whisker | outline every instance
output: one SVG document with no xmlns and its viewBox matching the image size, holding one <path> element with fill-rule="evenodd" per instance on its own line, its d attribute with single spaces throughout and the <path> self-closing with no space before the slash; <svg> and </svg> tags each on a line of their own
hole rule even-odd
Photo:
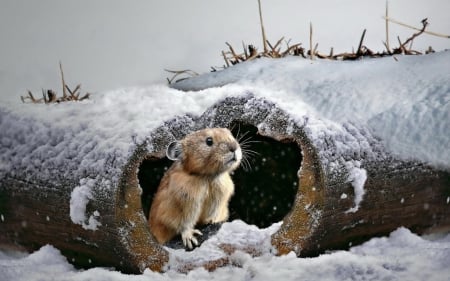
<svg viewBox="0 0 450 281">
<path fill-rule="evenodd" d="M 242 159 L 242 165 L 241 165 L 244 171 L 247 172 L 249 171 L 248 164 L 246 160 L 247 159 Z"/>
<path fill-rule="evenodd" d="M 238 126 L 238 130 L 236 134 L 236 138 L 238 141 L 239 142 L 240 126 L 240 124 L 238 123 L 234 123 L 232 127 L 231 126 L 230 131 L 234 131 L 236 127 L 237 126 Z"/>
<path fill-rule="evenodd" d="M 251 146 L 253 144 L 261 143 L 261 141 L 252 140 L 248 139 L 245 140 L 241 142 L 239 142 L 239 143 L 241 147 L 244 146 L 242 147 Z"/>
<path fill-rule="evenodd" d="M 248 132 L 249 133 L 248 131 L 243 134 L 240 136 L 239 135 L 240 131 L 238 131 L 237 138 L 238 142 L 241 143 L 242 139 L 247 136 Z M 250 136 L 247 140 L 251 138 Z M 244 141 L 245 143 L 245 140 Z"/>
<path fill-rule="evenodd" d="M 245 171 L 247 172 L 252 170 L 251 165 L 248 159 L 246 158 L 248 157 L 243 157 L 241 162 L 242 164 L 242 166 L 244 170 Z"/>
<path fill-rule="evenodd" d="M 236 138 L 241 148 L 242 152 L 242 156 L 241 165 L 243 169 L 243 170 L 247 172 L 252 170 L 252 160 L 256 157 L 261 156 L 259 155 L 261 154 L 254 150 L 250 149 L 252 146 L 252 144 L 259 143 L 262 141 L 252 140 L 252 136 L 249 134 L 252 132 L 248 131 L 244 132 L 241 135 L 240 127 L 239 125 L 238 130 L 238 131 L 236 135 Z"/>
<path fill-rule="evenodd" d="M 261 141 L 251 140 L 250 139 L 250 138 L 246 140 L 245 139 L 242 143 L 241 141 L 242 144 L 257 143 L 261 143 Z"/>
<path fill-rule="evenodd" d="M 248 149 L 242 149 L 242 146 L 241 149 L 243 153 L 244 154 L 248 154 L 246 155 L 253 156 L 260 155 L 260 153 L 256 151 Z"/>
<path fill-rule="evenodd" d="M 243 149 L 251 150 L 253 149 L 249 149 L 253 146 L 249 144 L 243 144 L 245 145 L 241 145 L 239 146 Z"/>
<path fill-rule="evenodd" d="M 254 157 L 259 157 L 260 155 L 261 154 L 253 150 L 247 149 L 242 149 L 242 156 L 243 154 L 242 161 L 242 166 L 244 170 L 245 171 L 247 172 L 252 170 L 252 160 L 256 158 Z"/>
</svg>

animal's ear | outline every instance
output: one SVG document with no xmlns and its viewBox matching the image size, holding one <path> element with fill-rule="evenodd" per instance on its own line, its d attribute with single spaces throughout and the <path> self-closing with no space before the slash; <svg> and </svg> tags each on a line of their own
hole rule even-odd
<svg viewBox="0 0 450 281">
<path fill-rule="evenodd" d="M 181 160 L 182 156 L 182 146 L 180 142 L 178 141 L 174 141 L 169 144 L 166 150 L 166 154 L 167 158 L 173 161 Z"/>
</svg>

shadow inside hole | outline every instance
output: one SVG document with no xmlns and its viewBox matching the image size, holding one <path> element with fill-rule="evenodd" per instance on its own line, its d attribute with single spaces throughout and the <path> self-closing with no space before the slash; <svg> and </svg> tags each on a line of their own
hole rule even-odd
<svg viewBox="0 0 450 281">
<path fill-rule="evenodd" d="M 143 161 L 139 168 L 138 175 L 139 184 L 142 189 L 142 194 L 141 198 L 143 211 L 147 219 L 148 219 L 150 209 L 153 197 L 156 192 L 160 182 L 164 174 L 172 164 L 174 162 L 165 157 L 161 159 L 155 157 L 151 157 Z"/>
<path fill-rule="evenodd" d="M 249 224 L 253 224 L 259 227 L 267 227 L 282 220 L 290 211 L 294 203 L 298 188 L 298 171 L 301 165 L 301 151 L 297 144 L 293 142 L 283 143 L 268 137 L 265 137 L 257 134 L 257 127 L 236 122 L 232 127 L 232 131 L 234 136 L 239 139 L 245 155 L 245 150 L 250 150 L 257 153 L 248 152 L 248 160 L 250 163 L 250 169 L 244 169 L 245 165 L 244 162 L 239 169 L 235 171 L 232 177 L 235 184 L 235 194 L 232 198 L 230 204 L 230 220 L 240 219 Z"/>
<path fill-rule="evenodd" d="M 292 208 L 298 189 L 298 178 L 297 173 L 301 164 L 301 150 L 294 142 L 283 143 L 270 138 L 258 135 L 256 126 L 236 122 L 231 125 L 233 134 L 243 145 L 243 150 L 251 150 L 258 154 L 251 153 L 247 157 L 251 169 L 244 169 L 244 164 L 233 173 L 232 177 L 235 184 L 235 193 L 230 202 L 230 220 L 239 219 L 259 227 L 266 227 L 282 220 Z M 166 158 L 160 159 L 155 157 L 144 160 L 139 168 L 138 175 L 139 183 L 142 189 L 142 205 L 144 213 L 147 219 L 154 195 L 164 174 L 173 162 Z"/>
</svg>

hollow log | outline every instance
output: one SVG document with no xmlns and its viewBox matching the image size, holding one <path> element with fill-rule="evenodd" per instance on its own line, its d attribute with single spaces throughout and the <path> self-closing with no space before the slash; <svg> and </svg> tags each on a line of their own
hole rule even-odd
<svg viewBox="0 0 450 281">
<path fill-rule="evenodd" d="M 124 272 L 139 273 L 147 268 L 163 272 L 169 262 L 169 252 L 155 241 L 148 226 L 146 216 L 154 193 L 164 170 L 170 163 L 165 157 L 165 148 L 171 141 L 182 138 L 190 132 L 207 127 L 228 127 L 234 132 L 257 140 L 252 149 L 264 156 L 253 159 L 253 171 L 238 170 L 233 176 L 236 186 L 236 193 L 230 204 L 231 216 L 262 227 L 283 220 L 280 230 L 272 235 L 272 244 L 278 255 L 294 251 L 299 257 L 313 256 L 331 249 L 344 249 L 375 236 L 387 234 L 401 226 L 407 227 L 418 233 L 450 227 L 450 172 L 429 166 L 417 160 L 405 160 L 397 158 L 385 149 L 381 141 L 372 135 L 369 129 L 350 123 L 335 125 L 308 116 L 292 115 L 268 100 L 247 94 L 238 97 L 229 97 L 208 108 L 201 116 L 186 115 L 173 118 L 140 138 L 129 136 L 133 140 L 125 147 L 108 143 L 78 144 L 76 136 L 73 129 L 56 127 L 32 118 L 24 119 L 13 112 L 0 110 L 1 147 L 0 170 L 0 248 L 22 249 L 33 251 L 46 244 L 51 244 L 60 250 L 74 264 L 86 267 L 102 265 L 115 268 Z M 49 136 L 46 142 L 32 138 L 35 132 Z M 104 152 L 93 147 L 106 147 Z"/>
</svg>

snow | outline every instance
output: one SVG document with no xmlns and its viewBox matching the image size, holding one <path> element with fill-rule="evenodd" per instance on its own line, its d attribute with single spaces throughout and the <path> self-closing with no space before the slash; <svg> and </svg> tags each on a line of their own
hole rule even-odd
<svg viewBox="0 0 450 281">
<path fill-rule="evenodd" d="M 246 87 L 255 87 L 266 94 L 271 92 L 271 98 L 290 113 L 299 115 L 300 112 L 341 123 L 350 121 L 366 125 L 379 137 L 390 151 L 405 158 L 416 158 L 428 161 L 436 166 L 450 167 L 450 140 L 448 136 L 450 129 L 450 68 L 448 63 L 450 59 L 450 52 L 446 51 L 427 56 L 397 56 L 395 61 L 392 57 L 377 59 L 366 59 L 356 62 L 344 62 L 321 60 L 311 61 L 293 57 L 281 60 L 264 59 L 238 65 L 220 72 L 215 72 L 182 81 L 174 85 L 174 88 L 186 90 L 200 90 L 204 88 L 215 87 L 232 83 Z"/>
<path fill-rule="evenodd" d="M 230 223 L 224 223 L 217 234 L 204 242 L 200 247 L 191 252 L 187 252 L 183 249 L 176 250 L 166 247 L 171 256 L 168 268 L 172 270 L 182 271 L 185 264 L 201 264 L 208 261 L 221 259 L 226 257 L 224 251 L 220 246 L 227 245 L 232 245 L 233 248 L 243 250 L 253 249 L 258 255 L 263 254 L 270 254 L 274 252 L 274 250 L 270 242 L 271 236 L 274 233 L 280 228 L 282 222 L 276 223 L 265 229 L 260 229 L 253 225 L 249 225 L 244 222 L 239 220 L 236 220 Z"/>
<path fill-rule="evenodd" d="M 354 189 L 355 198 L 354 199 L 355 206 L 346 211 L 346 213 L 355 213 L 359 208 L 360 203 L 363 199 L 364 192 L 364 184 L 367 179 L 367 171 L 359 166 L 362 164 L 358 161 L 351 160 L 346 163 L 347 170 L 349 171 L 348 182 L 352 182 L 351 183 Z M 346 196 L 345 195 L 344 198 L 340 197 L 345 200 Z"/>
<path fill-rule="evenodd" d="M 16 174 L 37 175 L 47 181 L 76 181 L 77 185 L 80 179 L 90 177 L 95 178 L 99 175 L 121 173 L 113 168 L 126 161 L 135 143 L 142 143 L 150 131 L 176 115 L 190 112 L 198 114 L 218 99 L 220 95 L 209 99 L 200 94 L 189 96 L 161 85 L 155 85 L 147 88 L 135 89 L 124 89 L 96 94 L 89 100 L 77 103 L 73 103 L 46 105 L 23 104 L 17 101 L 4 101 L 0 107 L 0 126 L 3 132 L 0 138 L 1 147 L 0 166 L 0 175 L 7 171 Z M 55 173 L 55 169 L 62 172 Z M 113 183 L 118 179 L 114 178 Z"/>
<path fill-rule="evenodd" d="M 447 280 L 450 275 L 450 235 L 428 236 L 420 237 L 403 228 L 399 228 L 388 237 L 374 238 L 362 245 L 350 248 L 350 250 L 327 253 L 315 258 L 298 258 L 293 254 L 277 257 L 267 253 L 255 258 L 239 250 L 232 255 L 233 266 L 227 266 L 210 273 L 202 268 L 193 270 L 186 274 L 171 270 L 164 273 L 157 273 L 147 270 L 141 275 L 126 275 L 108 268 L 94 268 L 87 270 L 79 270 L 74 268 L 59 251 L 50 245 L 44 246 L 36 252 L 29 254 L 14 252 L 0 252 L 0 274 L 5 281 L 33 280 L 59 280 L 63 281 L 88 280 L 127 280 L 131 281 L 156 280 L 297 280 L 436 280 Z M 236 239 L 245 239 L 246 230 L 251 227 L 237 221 L 226 225 L 227 228 L 233 228 L 241 230 L 241 235 Z M 215 241 L 233 239 L 226 236 L 229 230 L 220 230 Z M 262 229 L 261 236 L 265 235 Z"/>
<path fill-rule="evenodd" d="M 165 78 L 164 68 L 190 68 L 198 71 L 223 63 L 220 54 L 226 40 L 234 46 L 259 42 L 259 22 L 253 1 L 226 1 L 222 4 L 208 4 L 201 0 L 151 3 L 143 0 L 130 4 L 102 0 L 89 3 L 89 8 L 74 1 L 56 3 L 52 1 L 4 1 L 0 3 L 0 33 L 3 39 L 0 48 L 0 178 L 7 173 L 13 176 L 39 176 L 43 182 L 69 182 L 72 187 L 70 201 L 70 219 L 91 231 L 100 228 L 101 212 L 87 208 L 94 192 L 108 190 L 116 184 L 121 167 L 137 144 L 143 143 L 154 129 L 176 116 L 199 115 L 219 100 L 229 96 L 255 96 L 245 105 L 249 109 L 263 98 L 273 102 L 292 116 L 291 124 L 305 125 L 306 133 L 320 146 L 331 144 L 342 154 L 369 157 L 376 154 L 372 151 L 375 135 L 392 152 L 403 158 L 424 160 L 439 168 L 450 169 L 450 89 L 450 51 L 420 57 L 403 57 L 347 62 L 311 61 L 292 58 L 276 61 L 260 60 L 196 78 L 174 86 L 202 90 L 198 92 L 182 92 L 164 85 L 154 85 L 105 91 L 128 85 L 148 85 L 148 81 Z M 277 280 L 448 280 L 450 259 L 450 234 L 439 237 L 419 236 L 402 227 L 387 237 L 375 238 L 360 246 L 307 259 L 299 259 L 292 255 L 273 257 L 268 241 L 270 234 L 279 227 L 279 222 L 266 230 L 237 221 L 224 225 L 220 232 L 192 253 L 171 249 L 171 269 L 162 275 L 148 270 L 141 275 L 129 276 L 108 268 L 76 269 L 53 247 L 48 245 L 31 254 L 0 251 L 0 280 Z M 358 41 L 362 28 L 368 28 L 365 44 L 376 51 L 382 49 L 384 1 L 304 1 L 263 1 L 266 29 L 272 43 L 282 36 L 295 42 L 307 42 L 309 22 L 314 24 L 314 40 L 320 43 L 319 50 L 325 53 L 332 45 L 338 52 L 347 51 Z M 100 90 L 84 102 L 49 105 L 21 104 L 19 97 L 29 88 L 36 94 L 42 87 L 57 88 L 60 84 L 56 63 L 63 61 L 66 78 L 71 83 L 83 82 L 83 89 Z M 399 0 L 390 2 L 390 14 L 395 18 L 414 25 L 424 17 L 429 17 L 431 30 L 445 33 L 449 26 L 447 0 L 419 1 Z M 255 258 L 239 250 L 231 256 L 233 266 L 227 266 L 211 273 L 199 268 L 185 275 L 175 271 L 184 260 L 199 261 L 223 255 L 217 250 L 219 243 L 233 243 L 239 247 L 256 244 L 263 255 Z M 341 165 L 347 166 L 347 179 L 355 189 L 354 206 L 350 210 L 357 210 L 364 197 L 364 183 L 367 177 L 364 162 L 337 158 L 325 153 L 319 156 L 327 163 L 330 172 Z M 414 47 L 422 51 L 430 44 L 437 50 L 448 48 L 448 41 L 425 35 L 415 40 Z M 390 25 L 391 35 L 404 39 L 412 33 L 409 29 Z M 0 214 L 1 223 L 8 223 L 8 218 Z M 200 26 L 203 32 L 189 32 Z M 271 130 L 262 124 L 259 129 Z M 341 198 L 346 199 L 349 195 L 342 193 Z"/>
<path fill-rule="evenodd" d="M 73 223 L 81 225 L 85 229 L 87 229 L 95 231 L 102 224 L 94 218 L 100 216 L 100 214 L 98 211 L 94 211 L 92 215 L 87 220 L 86 215 L 86 207 L 89 201 L 89 200 L 93 198 L 92 189 L 95 184 L 95 179 L 80 179 L 80 186 L 75 187 L 71 193 L 70 204 L 70 217 Z"/>
<path fill-rule="evenodd" d="M 101 227 L 101 212 L 87 208 L 94 192 L 108 191 L 116 185 L 123 166 L 138 144 L 144 143 L 155 129 L 178 115 L 181 126 L 185 116 L 200 116 L 217 102 L 229 97 L 241 97 L 244 101 L 245 114 L 253 114 L 255 109 L 268 111 L 275 117 L 279 108 L 288 113 L 288 131 L 294 129 L 294 125 L 302 127 L 315 146 L 321 148 L 319 156 L 330 174 L 336 173 L 339 167 L 346 167 L 346 178 L 354 188 L 354 206 L 348 212 L 357 212 L 360 204 L 364 199 L 364 185 L 367 175 L 363 160 L 387 155 L 379 140 L 393 153 L 402 158 L 424 160 L 439 168 L 450 169 L 450 146 L 448 134 L 450 130 L 450 52 L 441 52 L 434 55 L 376 59 L 366 59 L 356 62 L 311 61 L 297 58 L 274 60 L 262 59 L 184 81 L 174 86 L 188 92 L 162 85 L 121 89 L 93 94 L 90 99 L 82 102 L 46 105 L 23 104 L 18 100 L 5 100 L 0 106 L 0 177 L 7 175 L 28 177 L 37 176 L 40 180 L 55 183 L 66 181 L 71 185 L 70 217 L 73 222 L 93 231 Z M 147 271 L 138 276 L 126 276 L 111 269 L 97 268 L 82 271 L 74 269 L 54 247 L 48 245 L 29 255 L 0 253 L 0 275 L 10 280 L 37 280 L 41 279 L 72 280 L 96 279 L 101 280 L 162 280 L 187 278 L 194 280 L 228 279 L 259 280 L 341 280 L 364 279 L 409 280 L 441 280 L 450 273 L 446 266 L 450 263 L 450 237 L 446 236 L 433 240 L 415 235 L 405 229 L 396 230 L 389 238 L 376 238 L 351 250 L 328 253 L 316 258 L 300 259 L 293 254 L 280 257 L 274 256 L 268 239 L 279 224 L 266 229 L 259 229 L 239 221 L 235 221 L 224 225 L 219 233 L 193 252 L 186 253 L 182 250 L 170 250 L 171 256 L 167 272 L 163 274 Z M 210 273 L 202 269 L 196 269 L 184 275 L 176 271 L 185 261 L 198 262 L 223 257 L 223 252 L 218 250 L 219 245 L 229 243 L 241 248 L 253 244 L 262 255 L 255 258 L 241 250 L 231 255 L 232 264 Z M 257 129 L 267 132 L 274 130 L 263 122 Z M 352 159 L 345 159 L 341 156 L 351 155 Z"/>
<path fill-rule="evenodd" d="M 161 85 L 154 85 L 143 88 L 130 88 L 93 94 L 91 99 L 82 102 L 46 105 L 23 104 L 18 100 L 5 100 L 0 107 L 0 128 L 3 133 L 0 137 L 0 176 L 7 172 L 15 174 L 37 175 L 46 181 L 71 181 L 77 185 L 82 178 L 93 178 L 107 174 L 116 174 L 111 184 L 115 184 L 120 172 L 117 168 L 126 161 L 136 145 L 144 142 L 151 131 L 173 117 L 188 114 L 199 116 L 216 102 L 230 96 L 245 97 L 250 93 L 256 98 L 245 105 L 250 108 L 260 97 L 268 100 L 287 112 L 293 119 L 291 123 L 303 126 L 310 138 L 316 141 L 316 146 L 333 145 L 338 154 L 352 154 L 358 157 L 374 155 L 372 144 L 379 138 L 390 152 L 406 159 L 417 159 L 445 169 L 450 168 L 450 139 L 448 135 L 450 128 L 450 52 L 443 52 L 432 55 L 408 57 L 399 55 L 398 62 L 391 58 L 367 59 L 357 62 L 311 61 L 298 58 L 275 60 L 262 59 L 180 82 L 173 87 L 185 89 L 205 89 L 195 92 L 184 92 Z M 330 170 L 337 162 L 344 164 L 346 159 L 335 159 L 329 154 L 321 156 L 321 160 L 329 162 Z"/>
</svg>

